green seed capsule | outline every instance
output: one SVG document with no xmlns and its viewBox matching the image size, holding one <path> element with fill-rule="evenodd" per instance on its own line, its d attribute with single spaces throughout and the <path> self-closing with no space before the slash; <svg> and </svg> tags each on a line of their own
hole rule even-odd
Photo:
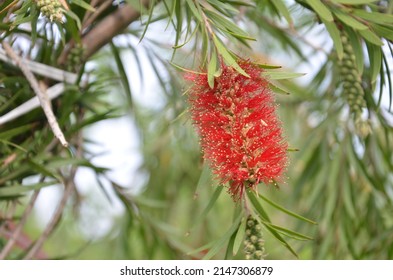
<svg viewBox="0 0 393 280">
<path fill-rule="evenodd" d="M 346 36 L 342 35 L 341 38 L 342 44 L 344 45 L 348 43 L 348 38 Z"/>
</svg>

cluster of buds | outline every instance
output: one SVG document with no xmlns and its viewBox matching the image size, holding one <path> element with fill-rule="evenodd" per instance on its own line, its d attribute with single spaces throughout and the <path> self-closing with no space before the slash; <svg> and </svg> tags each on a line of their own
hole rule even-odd
<svg viewBox="0 0 393 280">
<path fill-rule="evenodd" d="M 248 260 L 262 260 L 266 257 L 265 252 L 264 244 L 265 242 L 262 235 L 262 228 L 256 219 L 249 215 L 247 219 L 246 226 L 246 233 L 244 243 L 244 248 L 245 258 Z"/>
<path fill-rule="evenodd" d="M 68 58 L 67 65 L 67 70 L 72 72 L 73 71 L 77 71 L 80 66 L 82 63 L 84 51 L 83 45 L 79 43 L 77 43 L 70 51 Z"/>
<path fill-rule="evenodd" d="M 344 54 L 343 59 L 339 61 L 339 68 L 343 90 L 343 94 L 347 100 L 351 112 L 354 118 L 356 133 L 360 136 L 364 137 L 368 135 L 371 129 L 368 122 L 362 118 L 362 113 L 363 109 L 367 107 L 365 99 L 365 93 L 361 83 L 361 76 L 356 66 L 356 59 L 353 48 L 349 40 L 348 36 L 346 32 L 342 30 L 341 33 L 341 38 L 344 48 Z"/>
<path fill-rule="evenodd" d="M 41 12 L 41 13 L 52 21 L 62 22 L 63 15 L 63 11 L 62 6 L 59 0 L 35 0 L 35 1 Z"/>
</svg>

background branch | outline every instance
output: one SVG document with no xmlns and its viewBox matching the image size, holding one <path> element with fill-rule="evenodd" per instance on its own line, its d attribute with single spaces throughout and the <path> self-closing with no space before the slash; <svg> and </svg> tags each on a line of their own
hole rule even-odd
<svg viewBox="0 0 393 280">
<path fill-rule="evenodd" d="M 28 205 L 27 205 L 25 210 L 20 221 L 12 233 L 7 243 L 4 247 L 0 253 L 0 260 L 1 260 L 5 259 L 18 239 L 26 222 L 28 217 L 31 213 L 34 205 L 40 192 L 40 190 L 36 190 L 33 194 L 30 200 Z"/>
<path fill-rule="evenodd" d="M 33 74 L 29 69 L 23 62 L 21 58 L 15 53 L 11 47 L 6 41 L 2 43 L 4 49 L 9 57 L 14 60 L 25 76 L 33 90 L 37 96 L 40 102 L 42 108 L 48 120 L 48 122 L 55 136 L 65 148 L 68 144 L 63 133 L 60 128 L 55 116 L 51 107 L 50 99 L 48 98 L 47 94 L 42 91 L 38 83 L 38 82 Z"/>
<path fill-rule="evenodd" d="M 91 31 L 84 35 L 82 39 L 82 43 L 85 48 L 84 59 L 87 59 L 102 47 L 111 41 L 113 37 L 122 32 L 127 26 L 140 17 L 140 13 L 134 8 L 127 4 L 126 4 L 113 13 L 109 15 L 97 24 Z M 142 0 L 141 4 L 147 7 L 151 1 L 148 0 Z"/>
<path fill-rule="evenodd" d="M 129 24 L 136 20 L 140 17 L 140 12 L 136 9 L 128 4 L 124 4 L 124 5 L 120 7 L 114 12 L 108 15 L 98 23 L 89 31 L 83 35 L 82 40 L 82 44 L 84 48 L 84 53 L 83 60 L 86 60 L 98 51 L 102 47 L 108 43 L 117 35 L 127 28 Z M 59 56 L 58 63 L 62 66 L 66 61 L 71 48 L 70 47 L 64 49 L 63 53 Z M 140 0 L 141 4 L 145 7 L 149 7 L 150 0 Z M 97 16 L 93 15 L 86 18 L 87 21 L 91 22 L 91 17 L 96 18 Z M 95 11 L 100 14 L 104 9 L 98 9 Z M 73 45 L 73 40 L 68 44 Z M 106 6 L 105 3 L 102 5 Z M 85 26 L 85 23 L 82 24 Z"/>
</svg>

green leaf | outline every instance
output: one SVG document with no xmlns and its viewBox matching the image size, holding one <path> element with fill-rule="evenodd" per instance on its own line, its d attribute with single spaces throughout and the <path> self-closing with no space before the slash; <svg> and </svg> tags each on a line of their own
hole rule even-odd
<svg viewBox="0 0 393 280">
<path fill-rule="evenodd" d="M 168 203 L 169 202 L 156 199 L 153 199 L 139 195 L 132 198 L 139 206 L 144 206 L 150 208 L 163 209 L 168 207 Z"/>
<path fill-rule="evenodd" d="M 92 12 L 94 12 L 97 10 L 94 8 L 89 4 L 81 0 L 72 0 L 72 3 L 77 5 L 83 8 Z"/>
<path fill-rule="evenodd" d="M 379 37 L 373 32 L 369 29 L 365 29 L 367 30 L 359 30 L 360 35 L 369 42 L 377 46 L 382 46 L 383 44 L 383 43 Z"/>
<path fill-rule="evenodd" d="M 232 67 L 241 74 L 249 78 L 250 77 L 238 64 L 232 56 L 220 41 L 216 36 L 213 36 L 213 40 L 219 54 L 222 55 L 223 58 L 225 62 L 228 66 Z"/>
<path fill-rule="evenodd" d="M 298 219 L 315 225 L 317 224 L 316 222 L 306 218 L 287 209 L 275 203 L 268 199 L 264 196 L 260 194 L 257 195 L 272 206 L 281 211 L 293 217 Z"/>
<path fill-rule="evenodd" d="M 247 193 L 248 197 L 258 213 L 263 220 L 270 222 L 270 219 L 268 215 L 262 206 L 259 202 L 255 193 L 251 191 L 248 191 Z"/>
<path fill-rule="evenodd" d="M 59 181 L 61 181 L 61 176 L 60 176 L 54 172 L 53 173 L 53 168 L 51 171 L 50 167 L 45 165 L 38 162 L 33 159 L 27 159 L 28 164 L 31 170 L 33 170 L 47 177 L 53 177 Z"/>
<path fill-rule="evenodd" d="M 225 260 L 228 260 L 233 259 L 233 255 L 234 256 L 232 252 L 233 252 L 234 244 L 237 233 L 238 232 L 234 232 L 231 237 L 228 243 L 225 254 Z"/>
<path fill-rule="evenodd" d="M 69 10 L 67 10 L 66 13 L 66 15 L 70 17 L 70 18 L 74 20 L 79 30 L 81 29 L 81 22 L 79 18 L 73 11 Z M 60 27 L 59 29 L 61 29 Z"/>
<path fill-rule="evenodd" d="M 243 217 L 237 232 L 236 235 L 234 242 L 232 254 L 235 255 L 237 254 L 240 247 L 243 242 L 243 241 L 245 234 L 246 225 L 247 219 L 246 217 Z"/>
<path fill-rule="evenodd" d="M 171 48 L 176 49 L 183 47 L 184 46 L 191 41 L 191 40 L 196 34 L 198 30 L 200 23 L 198 23 L 191 35 L 187 38 L 186 39 L 184 42 L 179 45 L 176 45 Z M 177 41 L 176 44 L 178 43 Z"/>
<path fill-rule="evenodd" d="M 378 35 L 387 39 L 393 41 L 393 31 L 392 33 L 393 28 L 391 27 L 387 27 L 376 24 L 371 24 L 372 28 Z M 380 41 L 379 39 L 377 46 L 378 44 L 379 46 Z M 377 42 L 376 39 L 375 42 Z"/>
<path fill-rule="evenodd" d="M 214 82 L 215 74 L 217 71 L 217 56 L 214 50 L 213 52 L 210 59 L 208 66 L 208 72 L 207 70 L 208 78 L 208 83 L 210 87 L 210 88 L 214 88 Z"/>
<path fill-rule="evenodd" d="M 354 5 L 367 4 L 372 3 L 378 1 L 376 0 L 330 0 L 333 2 L 341 4 L 349 4 Z"/>
<path fill-rule="evenodd" d="M 217 240 L 209 251 L 203 258 L 203 260 L 207 260 L 211 258 L 219 252 L 219 251 L 225 244 L 230 238 L 234 232 L 238 229 L 241 218 L 244 216 L 243 212 L 241 211 L 237 218 L 236 218 L 231 226 L 223 236 L 218 240 Z"/>
<path fill-rule="evenodd" d="M 24 193 L 29 191 L 36 190 L 40 189 L 44 187 L 52 186 L 59 183 L 58 181 L 48 181 L 50 182 L 45 182 L 34 184 L 28 185 L 24 185 L 18 184 L 10 186 L 0 188 L 0 197 L 6 197 L 19 196 Z"/>
<path fill-rule="evenodd" d="M 365 10 L 361 9 L 354 9 L 353 12 L 353 14 L 362 18 L 366 20 L 374 23 L 383 24 L 392 24 L 393 22 L 393 15 L 375 12 L 369 12 Z"/>
<path fill-rule="evenodd" d="M 153 12 L 155 4 L 154 5 L 154 1 L 153 0 L 150 7 L 149 14 L 147 20 L 146 24 L 145 22 L 145 27 L 140 38 L 139 42 L 141 42 L 145 36 L 149 26 L 152 21 Z"/>
<path fill-rule="evenodd" d="M 277 231 L 276 229 L 269 225 L 270 223 L 270 219 L 260 203 L 257 198 L 254 192 L 252 191 L 248 191 L 247 194 L 249 199 L 253 206 L 260 216 L 259 219 L 265 226 L 268 231 L 284 246 L 296 257 L 298 257 L 298 256 L 291 246 L 289 245 Z"/>
<path fill-rule="evenodd" d="M 201 28 L 201 30 L 200 35 L 202 40 L 201 53 L 201 66 L 205 66 L 206 62 L 208 59 L 208 55 L 211 51 L 211 48 L 213 48 L 210 43 L 210 40 L 209 35 L 206 29 L 207 28 Z"/>
<path fill-rule="evenodd" d="M 133 103 L 132 96 L 131 87 L 129 83 L 128 76 L 127 74 L 120 55 L 120 51 L 113 42 L 112 40 L 109 44 L 112 52 L 113 56 L 115 62 L 120 76 L 120 80 L 122 84 L 124 90 L 126 94 L 127 101 L 130 108 L 133 108 Z"/>
<path fill-rule="evenodd" d="M 325 206 L 324 211 L 324 215 L 323 220 L 321 224 L 329 223 L 330 219 L 331 221 L 334 214 L 334 213 L 337 208 L 337 203 L 339 194 L 337 191 L 337 178 L 340 178 L 340 174 L 339 174 L 341 166 L 341 155 L 338 151 L 336 156 L 333 161 L 329 161 L 328 167 L 329 166 L 328 172 L 329 176 L 327 182 L 327 197 Z"/>
<path fill-rule="evenodd" d="M 304 241 L 313 240 L 313 238 L 302 234 L 288 229 L 283 227 L 279 226 L 269 223 L 262 221 L 262 222 L 265 226 L 267 225 L 273 228 L 282 234 L 287 236 L 293 239 Z"/>
<path fill-rule="evenodd" d="M 333 22 L 334 19 L 332 14 L 330 10 L 319 0 L 306 0 L 307 4 L 312 7 L 317 14 L 323 19 L 329 22 Z"/>
<path fill-rule="evenodd" d="M 383 84 L 388 84 L 387 85 L 389 88 L 388 92 L 389 98 L 389 104 L 388 111 L 391 112 L 393 96 L 393 88 L 392 79 L 391 75 L 386 75 L 387 77 L 387 83 L 386 82 L 384 83 L 383 80 L 384 75 L 381 75 L 381 85 Z M 385 72 L 387 73 L 391 73 L 390 67 L 389 66 L 388 61 L 385 54 L 383 53 L 382 52 L 383 57 L 383 61 L 385 68 Z M 389 155 L 385 154 L 384 153 L 385 161 L 391 164 L 389 165 L 391 170 L 393 170 L 393 163 L 391 163 L 389 162 L 391 161 L 387 159 Z M 381 89 L 381 94 L 380 99 L 381 99 L 383 91 Z M 390 50 L 392 51 L 390 44 L 389 46 Z M 383 148 L 379 148 L 382 150 L 383 150 Z"/>
<path fill-rule="evenodd" d="M 271 80 L 269 83 L 269 86 L 273 92 L 278 93 L 276 94 L 290 95 L 290 93 L 286 90 L 282 88 L 273 82 Z"/>
<path fill-rule="evenodd" d="M 202 172 L 201 172 L 195 191 L 195 195 L 197 195 L 200 189 L 206 187 L 210 185 L 211 177 L 211 173 L 209 164 L 205 161 L 203 164 Z M 218 189 L 219 187 L 222 191 L 222 186 L 218 186 Z"/>
<path fill-rule="evenodd" d="M 82 166 L 92 168 L 96 172 L 98 173 L 103 172 L 108 170 L 108 168 L 102 167 L 98 167 L 92 164 L 89 160 L 82 158 L 54 158 L 56 159 L 51 158 L 49 166 L 52 170 L 53 169 L 70 166 Z"/>
<path fill-rule="evenodd" d="M 291 79 L 300 77 L 306 75 L 305 73 L 300 73 L 286 72 L 270 71 L 266 71 L 262 73 L 262 75 L 267 76 L 269 77 L 267 78 L 274 80 Z"/>
<path fill-rule="evenodd" d="M 382 64 L 382 55 L 381 48 L 372 44 L 367 44 L 367 48 L 368 48 L 370 62 L 371 72 L 371 80 L 373 84 L 376 80 L 380 71 Z"/>
<path fill-rule="evenodd" d="M 193 255 L 200 252 L 204 251 L 214 246 L 214 245 L 216 241 L 211 241 L 211 242 L 191 251 L 187 252 L 187 255 Z"/>
<path fill-rule="evenodd" d="M 282 68 L 282 66 L 276 65 L 264 64 L 266 63 L 253 62 L 254 64 L 263 69 L 277 69 Z"/>
<path fill-rule="evenodd" d="M 186 72 L 187 72 L 200 75 L 206 75 L 206 73 L 193 71 L 185 68 L 172 62 L 170 62 L 168 63 L 179 70 Z"/>
<path fill-rule="evenodd" d="M 206 217 L 209 212 L 215 204 L 221 193 L 224 187 L 221 185 L 217 187 L 212 196 L 208 204 L 202 213 L 198 218 L 193 224 L 193 226 L 190 231 L 191 231 L 203 221 Z"/>
<path fill-rule="evenodd" d="M 175 1 L 174 6 L 174 10 L 176 17 L 176 23 L 175 42 L 175 46 L 179 45 L 179 42 L 181 38 L 182 32 L 183 20 L 184 22 L 183 17 L 182 6 L 180 5 L 180 1 Z M 174 57 L 176 52 L 176 49 L 175 49 L 172 55 L 172 61 Z"/>
<path fill-rule="evenodd" d="M 226 3 L 222 1 L 216 0 L 207 0 L 213 7 L 221 13 L 227 15 L 225 16 L 230 16 L 234 14 L 238 14 L 239 12 L 240 11 L 233 6 L 233 5 Z"/>
<path fill-rule="evenodd" d="M 349 216 L 354 220 L 356 219 L 356 211 L 353 202 L 351 191 L 351 184 L 349 179 L 346 175 L 344 179 L 343 177 L 343 186 L 342 184 L 343 196 L 344 206 Z"/>
<path fill-rule="evenodd" d="M 192 13 L 196 18 L 197 19 L 201 22 L 203 21 L 202 18 L 202 17 L 195 5 L 197 4 L 195 3 L 191 0 L 186 0 L 187 4 L 190 9 Z"/>
<path fill-rule="evenodd" d="M 368 28 L 368 27 L 352 17 L 344 13 L 339 10 L 334 10 L 334 14 L 336 15 L 338 19 L 347 25 L 355 29 L 360 30 L 367 30 Z"/>
<path fill-rule="evenodd" d="M 270 0 L 270 1 L 275 7 L 284 17 L 287 21 L 289 25 L 292 25 L 293 23 L 293 21 L 289 11 L 287 7 L 283 1 L 279 0 Z"/>
<path fill-rule="evenodd" d="M 212 20 L 214 24 L 222 30 L 228 32 L 232 35 L 238 37 L 250 40 L 256 40 L 248 34 L 242 29 L 232 22 L 228 20 L 222 16 L 212 11 L 210 11 L 206 10 L 206 15 Z"/>
<path fill-rule="evenodd" d="M 333 22 L 325 21 L 327 20 L 322 19 L 322 21 L 326 27 L 326 28 L 332 39 L 338 56 L 340 60 L 342 59 L 344 54 L 344 50 L 343 45 L 341 39 L 340 32 L 337 27 Z"/>
<path fill-rule="evenodd" d="M 13 147 L 25 153 L 28 153 L 28 151 L 24 148 L 21 146 L 6 140 L 0 138 L 0 143 Z"/>
<path fill-rule="evenodd" d="M 19 127 L 7 130 L 1 133 L 0 134 L 0 139 L 2 139 L 2 140 L 11 138 L 17 135 L 19 135 L 27 131 L 32 129 L 33 125 L 32 124 L 28 124 Z"/>
</svg>

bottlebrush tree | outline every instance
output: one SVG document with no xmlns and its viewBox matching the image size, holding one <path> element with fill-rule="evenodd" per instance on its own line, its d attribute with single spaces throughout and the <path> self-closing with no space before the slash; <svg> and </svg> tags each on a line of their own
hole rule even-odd
<svg viewBox="0 0 393 280">
<path fill-rule="evenodd" d="M 139 0 L 116 1 L 98 0 L 5 0 L 0 2 L 1 31 L 0 66 L 0 259 L 84 258 L 119 259 L 393 259 L 393 187 L 392 124 L 393 2 L 385 0 L 252 0 L 232 1 L 210 0 Z M 96 160 L 102 155 L 93 148 L 111 135 L 105 129 L 125 119 L 130 125 L 119 128 L 120 138 L 125 138 L 128 131 L 138 131 L 131 141 L 137 149 L 137 156 L 131 156 L 125 160 L 139 165 L 135 171 L 117 178 L 111 173 L 124 164 L 120 158 L 99 165 Z M 57 191 L 56 202 L 48 194 L 51 189 Z M 91 127 L 104 132 L 102 137 L 92 133 Z M 104 151 L 110 153 L 117 147 L 113 143 Z M 107 214 L 117 207 L 117 215 Z M 84 178 L 87 170 L 95 175 Z M 124 185 L 124 176 L 130 183 Z"/>
</svg>

